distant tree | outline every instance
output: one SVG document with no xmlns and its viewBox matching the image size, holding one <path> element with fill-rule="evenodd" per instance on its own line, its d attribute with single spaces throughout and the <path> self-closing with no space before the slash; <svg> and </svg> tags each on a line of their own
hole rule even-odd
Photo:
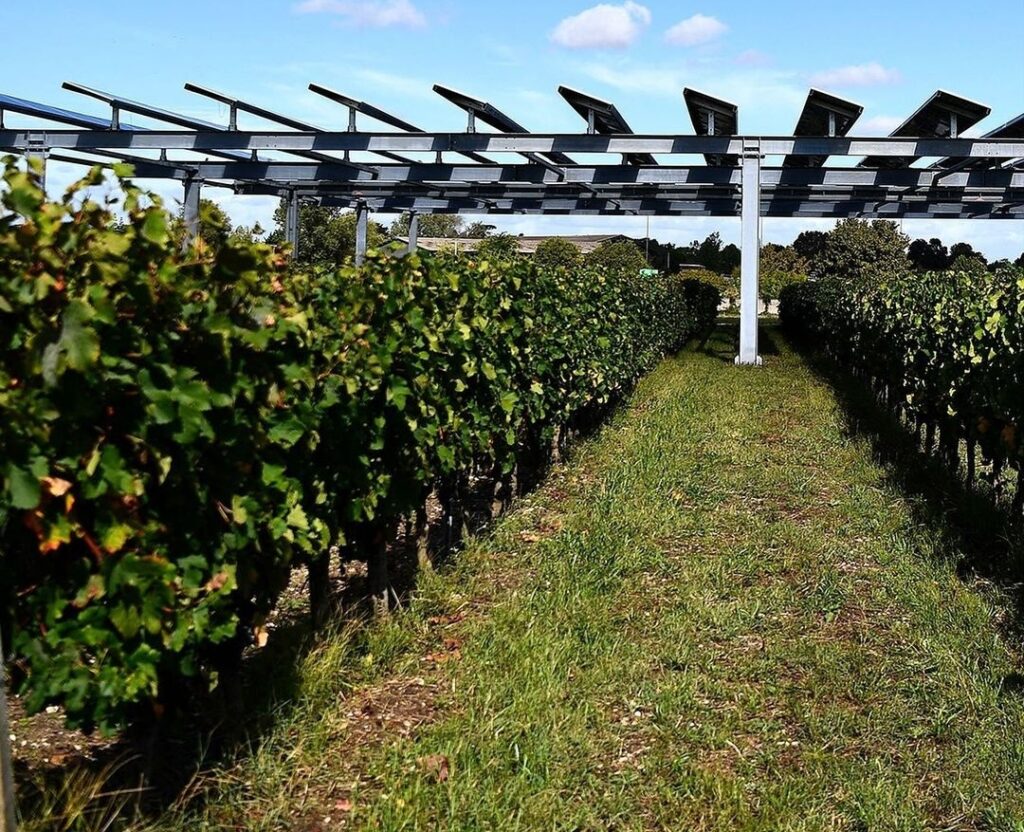
<svg viewBox="0 0 1024 832">
<path fill-rule="evenodd" d="M 1014 262 L 1014 266 L 1021 268 L 1024 268 L 1024 251 Z"/>
<path fill-rule="evenodd" d="M 951 260 L 949 252 L 938 237 L 929 240 L 919 239 L 913 241 L 908 248 L 908 257 L 912 267 L 920 271 L 940 271 L 948 268 Z"/>
<path fill-rule="evenodd" d="M 760 266 L 759 291 L 761 298 L 766 305 L 778 299 L 783 288 L 794 283 L 804 282 L 808 279 L 809 267 L 808 262 L 797 253 L 794 246 L 783 246 L 775 244 L 768 244 L 762 247 L 759 260 Z"/>
<path fill-rule="evenodd" d="M 453 238 L 467 236 L 464 220 L 458 215 L 438 214 L 419 214 L 418 229 L 419 236 Z M 387 232 L 393 237 L 406 237 L 409 232 L 410 214 L 404 212 L 394 219 Z"/>
<path fill-rule="evenodd" d="M 354 212 L 304 202 L 299 209 L 299 241 L 297 262 L 303 264 L 337 266 L 354 256 L 356 229 L 356 216 Z M 287 213 L 287 203 L 283 200 L 274 213 L 275 228 L 268 236 L 267 241 L 279 245 L 285 241 L 285 225 Z M 379 247 L 384 241 L 384 228 L 372 220 L 367 226 L 368 247 Z"/>
<path fill-rule="evenodd" d="M 535 261 L 541 269 L 552 269 L 562 267 L 569 269 L 577 267 L 582 263 L 582 255 L 578 247 L 568 240 L 558 237 L 552 237 L 538 244 L 535 254 Z"/>
<path fill-rule="evenodd" d="M 735 274 L 725 275 L 706 269 L 682 271 L 679 276 L 688 279 L 698 280 L 709 284 L 718 289 L 722 296 L 722 300 L 728 304 L 728 309 L 733 309 L 739 301 L 739 276 L 737 268 Z"/>
<path fill-rule="evenodd" d="M 903 272 L 910 268 L 906 254 L 909 238 L 900 232 L 896 223 L 883 220 L 870 221 L 857 219 L 839 220 L 834 229 L 828 233 L 825 246 L 818 259 L 817 266 L 819 274 L 845 279 L 872 279 L 881 276 Z"/>
<path fill-rule="evenodd" d="M 989 272 L 994 273 L 1008 269 L 1013 267 L 1014 264 L 1007 258 L 1003 258 L 998 260 L 989 262 L 987 268 Z"/>
<path fill-rule="evenodd" d="M 265 238 L 266 232 L 257 221 L 253 226 L 237 226 L 230 232 L 229 239 L 234 242 L 251 243 L 259 242 Z"/>
<path fill-rule="evenodd" d="M 200 251 L 211 251 L 215 252 L 221 248 L 228 239 L 231 233 L 231 220 L 225 211 L 216 203 L 207 199 L 201 199 L 199 207 L 199 223 L 197 243 Z M 184 218 L 184 205 L 170 222 L 169 229 L 172 238 L 180 245 L 185 241 L 186 229 Z"/>
<path fill-rule="evenodd" d="M 676 249 L 679 258 L 673 257 L 673 269 L 684 263 L 691 264 L 697 264 L 709 270 L 728 275 L 740 264 L 740 249 L 733 244 L 723 246 L 720 234 L 712 231 L 703 241 L 695 240 L 688 246 L 683 246 Z"/>
<path fill-rule="evenodd" d="M 636 274 L 647 265 L 644 255 L 633 240 L 620 240 L 618 241 L 607 241 L 600 244 L 586 258 L 588 265 L 602 267 L 612 271 Z"/>
<path fill-rule="evenodd" d="M 465 228 L 462 236 L 473 239 L 479 239 L 488 237 L 495 230 L 496 226 L 480 221 L 475 221 Z"/>
<path fill-rule="evenodd" d="M 796 253 L 808 263 L 808 267 L 813 273 L 815 262 L 824 250 L 827 238 L 827 232 L 813 230 L 809 230 L 800 233 L 795 239 L 792 246 Z"/>
<path fill-rule="evenodd" d="M 976 252 L 972 255 L 961 254 L 952 261 L 950 268 L 953 271 L 962 272 L 979 276 L 984 275 L 987 271 L 987 264 L 984 258 Z"/>
<path fill-rule="evenodd" d="M 477 247 L 476 254 L 477 259 L 496 261 L 514 259 L 519 256 L 517 238 L 509 234 L 499 234 L 484 238 Z"/>
<path fill-rule="evenodd" d="M 953 245 L 950 249 L 949 255 L 951 261 L 955 261 L 962 257 L 965 258 L 972 258 L 980 261 L 983 265 L 987 266 L 987 259 L 982 253 L 975 250 L 971 244 L 965 242 L 961 242 Z"/>
<path fill-rule="evenodd" d="M 741 259 L 741 251 L 739 247 L 730 243 L 723 247 L 720 252 L 718 258 L 718 271 L 722 274 L 729 274 L 740 265 Z"/>
</svg>

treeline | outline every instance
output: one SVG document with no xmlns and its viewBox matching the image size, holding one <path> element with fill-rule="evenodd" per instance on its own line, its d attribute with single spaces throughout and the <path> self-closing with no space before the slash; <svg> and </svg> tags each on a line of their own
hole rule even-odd
<svg viewBox="0 0 1024 832">
<path fill-rule="evenodd" d="M 368 590 L 379 608 L 391 600 L 387 544 L 401 521 L 410 521 L 422 542 L 428 496 L 435 494 L 450 525 L 460 526 L 468 487 L 479 478 L 491 484 L 496 510 L 510 501 L 516 486 L 541 472 L 555 445 L 592 426 L 662 357 L 713 323 L 719 295 L 705 284 L 601 268 L 544 268 L 529 260 L 371 255 L 363 268 L 297 269 L 275 247 L 234 234 L 180 256 L 168 213 L 122 177 L 121 221 L 82 192 L 103 179 L 97 169 L 55 204 L 46 202 L 36 172 L 23 172 L 6 159 L 0 223 L 0 620 L 15 681 L 30 711 L 60 703 L 71 725 L 112 729 L 234 674 L 244 646 L 265 639 L 267 619 L 295 566 L 309 567 L 311 606 L 318 619 L 329 614 L 328 558 L 333 550 L 368 563 Z"/>
<path fill-rule="evenodd" d="M 787 288 L 783 293 L 780 314 L 785 329 L 804 342 L 826 351 L 840 366 L 860 374 L 873 386 L 881 403 L 914 427 L 926 453 L 936 453 L 972 487 L 981 476 L 992 484 L 997 495 L 1010 490 L 1010 480 L 1017 480 L 1009 511 L 1020 522 L 1024 514 L 1024 269 L 1005 264 L 992 271 L 977 266 L 919 273 L 878 262 L 869 256 L 856 268 L 846 268 L 829 277 Z"/>
</svg>

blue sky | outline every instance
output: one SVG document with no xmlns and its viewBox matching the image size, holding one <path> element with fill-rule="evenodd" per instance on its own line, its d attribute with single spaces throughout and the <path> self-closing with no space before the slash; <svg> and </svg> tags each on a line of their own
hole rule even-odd
<svg viewBox="0 0 1024 832">
<path fill-rule="evenodd" d="M 855 4 L 799 0 L 711 2 L 469 2 L 465 0 L 251 0 L 245 3 L 180 0 L 174 4 L 120 0 L 90 3 L 50 0 L 44 22 L 31 4 L 6 4 L 5 30 L 26 35 L 8 38 L 0 58 L 7 93 L 101 115 L 102 105 L 59 89 L 67 79 L 224 123 L 227 109 L 181 89 L 185 80 L 207 85 L 328 128 L 345 129 L 344 109 L 305 90 L 312 80 L 385 108 L 429 130 L 464 130 L 465 115 L 429 89 L 437 81 L 491 101 L 533 131 L 577 131 L 583 123 L 555 92 L 562 83 L 614 101 L 636 132 L 691 133 L 680 91 L 688 84 L 739 104 L 741 133 L 782 134 L 791 132 L 810 84 L 865 105 L 858 133 L 884 136 L 938 87 L 987 103 L 993 112 L 974 132 L 983 132 L 1024 111 L 1024 53 L 1019 32 L 1024 0 L 976 0 L 973 4 L 943 0 L 863 0 Z M 946 242 L 967 239 L 992 257 L 1017 256 L 1024 248 L 1024 222 L 906 221 L 903 229 L 912 236 L 941 236 Z M 643 218 L 492 218 L 504 230 L 527 233 L 644 232 Z M 653 218 L 651 236 L 683 243 L 718 229 L 728 241 L 738 238 L 737 219 Z M 236 197 L 209 188 L 238 222 L 269 224 L 273 200 Z M 830 221 L 765 220 L 765 239 L 787 242 L 801 229 L 829 227 Z M 62 187 L 74 174 L 65 166 L 52 164 L 51 186 Z M 180 198 L 177 187 L 159 187 L 169 198 Z M 8 116 L 11 125 L 29 122 Z"/>
</svg>

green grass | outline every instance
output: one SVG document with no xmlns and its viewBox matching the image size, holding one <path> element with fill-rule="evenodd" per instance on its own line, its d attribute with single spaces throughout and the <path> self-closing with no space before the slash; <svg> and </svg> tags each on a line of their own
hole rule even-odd
<svg viewBox="0 0 1024 832">
<path fill-rule="evenodd" d="M 160 823 L 162 829 L 360 828 L 474 830 L 1024 830 L 1024 695 L 1005 683 L 1022 669 L 998 633 L 999 599 L 960 582 L 946 536 L 915 521 L 913 507 L 873 461 L 866 440 L 850 438 L 833 392 L 772 332 L 778 350 L 760 370 L 731 366 L 731 337 L 718 334 L 707 352 L 690 351 L 663 363 L 640 387 L 623 412 L 484 539 L 473 541 L 450 570 L 426 580 L 413 607 L 358 635 L 339 635 L 312 653 L 303 669 L 303 693 L 259 747 L 204 781 L 215 786 L 202 808 L 181 809 Z M 441 756 L 447 761 L 448 779 L 437 777 Z"/>
</svg>

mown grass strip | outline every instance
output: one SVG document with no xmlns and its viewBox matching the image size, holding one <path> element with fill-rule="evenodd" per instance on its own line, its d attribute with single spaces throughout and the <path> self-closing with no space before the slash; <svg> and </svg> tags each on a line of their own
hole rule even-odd
<svg viewBox="0 0 1024 832">
<path fill-rule="evenodd" d="M 426 583 L 415 607 L 371 632 L 359 658 L 368 687 L 339 699 L 341 675 L 353 663 L 351 644 L 340 639 L 323 647 L 306 670 L 307 699 L 263 746 L 222 779 L 222 789 L 198 816 L 187 811 L 164 828 L 243 828 L 524 829 L 1019 829 L 1024 821 L 1024 699 L 1007 681 L 1020 676 L 1021 664 L 997 633 L 998 604 L 959 581 L 947 535 L 916 523 L 908 500 L 890 485 L 863 440 L 850 438 L 834 394 L 779 338 L 761 370 L 731 366 L 731 333 L 719 333 L 707 351 L 690 351 L 659 366 L 609 427 L 484 540 L 473 542 L 454 568 Z M 378 715 L 382 730 L 366 732 L 366 708 Z"/>
</svg>

